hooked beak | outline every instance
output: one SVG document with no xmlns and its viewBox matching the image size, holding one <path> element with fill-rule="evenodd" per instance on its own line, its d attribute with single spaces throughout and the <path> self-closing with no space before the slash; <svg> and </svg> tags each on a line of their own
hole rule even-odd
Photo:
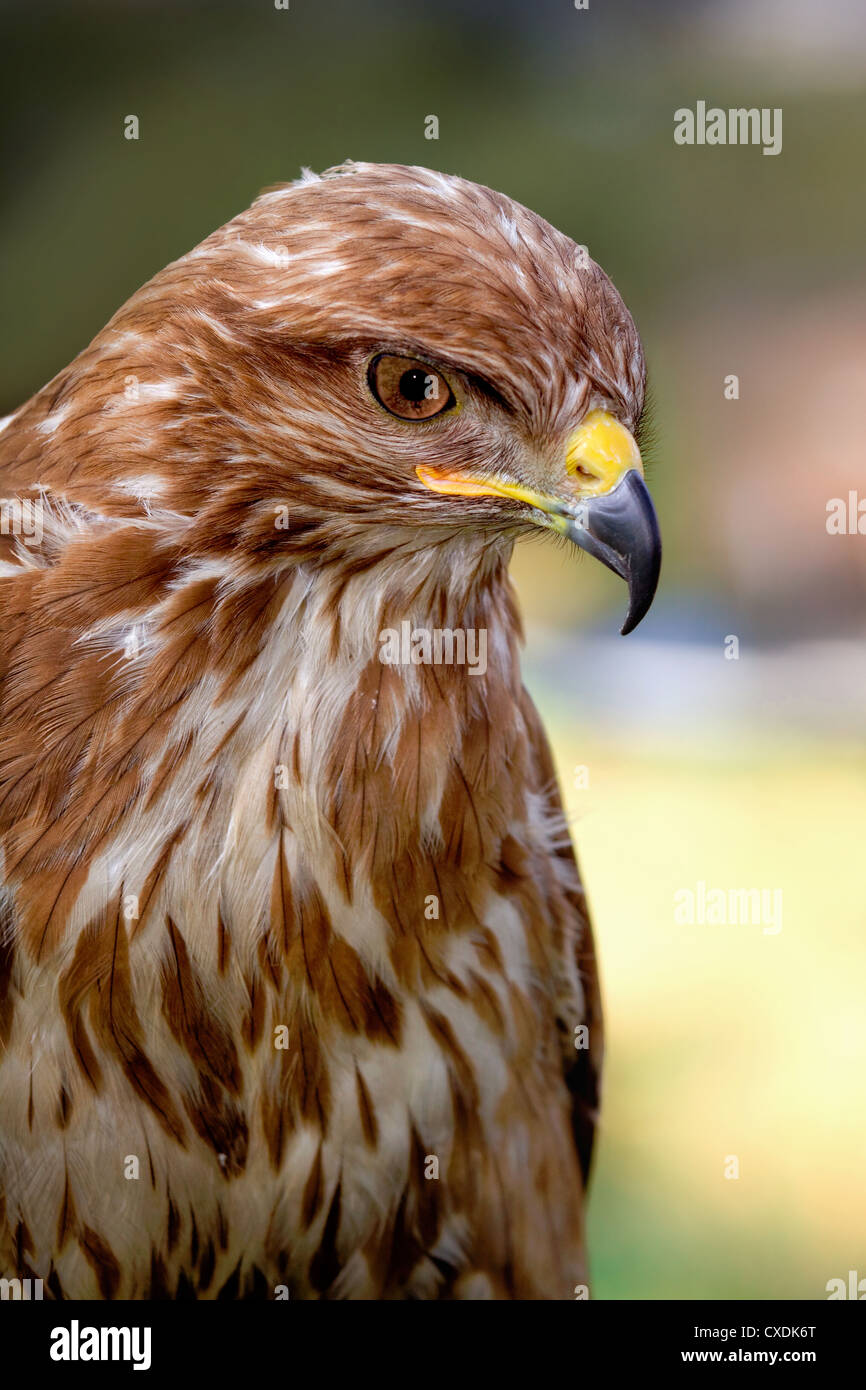
<svg viewBox="0 0 866 1390">
<path fill-rule="evenodd" d="M 658 582 L 661 560 L 661 538 L 657 519 L 650 495 L 640 473 L 630 468 L 611 491 L 580 504 L 564 533 L 571 540 L 623 578 L 629 588 L 629 608 L 620 633 L 627 635 L 638 625 L 650 608 Z"/>
<path fill-rule="evenodd" d="M 468 479 L 420 466 L 415 471 L 423 483 L 434 491 L 465 496 L 502 495 L 527 504 L 540 514 L 541 523 L 559 533 L 602 562 L 626 581 L 629 591 L 629 606 L 621 635 L 630 633 L 649 611 L 657 586 L 661 563 L 661 538 L 654 506 L 643 479 L 643 466 L 637 445 L 631 433 L 605 410 L 593 410 L 568 439 L 565 462 L 567 482 L 558 496 L 548 496 L 498 478 Z"/>
</svg>

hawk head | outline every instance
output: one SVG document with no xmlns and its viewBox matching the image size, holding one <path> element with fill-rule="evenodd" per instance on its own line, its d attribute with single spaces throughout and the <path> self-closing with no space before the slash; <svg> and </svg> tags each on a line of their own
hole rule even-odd
<svg viewBox="0 0 866 1390">
<path fill-rule="evenodd" d="M 528 209 L 485 187 L 422 168 L 350 163 L 264 193 L 253 205 L 139 290 L 79 357 L 14 418 L 38 445 L 38 483 L 100 516 L 170 518 L 174 537 L 185 520 L 184 552 L 204 560 L 216 548 L 245 572 L 283 566 L 288 550 L 305 563 L 373 563 L 381 556 L 404 556 L 416 571 L 445 566 L 454 585 L 478 572 L 479 550 L 501 557 L 521 532 L 547 527 L 599 558 L 627 581 L 631 597 L 624 633 L 639 623 L 652 601 L 660 566 L 659 533 L 635 437 L 644 405 L 645 365 L 637 330 L 612 282 L 581 248 Z M 11 466 L 27 466 L 26 447 Z"/>
</svg>

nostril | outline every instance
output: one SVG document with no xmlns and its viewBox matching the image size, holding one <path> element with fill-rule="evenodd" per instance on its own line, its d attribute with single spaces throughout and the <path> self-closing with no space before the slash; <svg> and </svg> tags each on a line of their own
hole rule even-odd
<svg viewBox="0 0 866 1390">
<path fill-rule="evenodd" d="M 580 476 L 590 481 L 596 482 L 601 480 L 599 474 L 582 464 L 577 464 L 574 470 L 575 474 Z"/>
</svg>

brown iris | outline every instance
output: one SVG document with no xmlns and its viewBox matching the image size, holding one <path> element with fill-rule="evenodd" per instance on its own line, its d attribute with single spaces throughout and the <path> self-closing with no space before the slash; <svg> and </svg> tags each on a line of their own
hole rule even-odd
<svg viewBox="0 0 866 1390">
<path fill-rule="evenodd" d="M 432 418 L 455 405 L 455 398 L 446 379 L 439 370 L 417 359 L 391 354 L 381 354 L 371 362 L 368 372 L 368 379 L 371 391 L 380 404 L 391 413 L 405 420 L 423 420 Z"/>
</svg>

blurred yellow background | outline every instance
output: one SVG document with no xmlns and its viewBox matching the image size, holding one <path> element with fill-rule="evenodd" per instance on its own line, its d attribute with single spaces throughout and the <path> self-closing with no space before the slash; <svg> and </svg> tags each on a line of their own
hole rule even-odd
<svg viewBox="0 0 866 1390">
<path fill-rule="evenodd" d="M 824 1297 L 828 1279 L 866 1270 L 866 1065 L 864 835 L 866 824 L 866 536 L 827 534 L 827 502 L 858 488 L 865 499 L 866 297 L 862 260 L 866 217 L 866 9 L 854 0 L 721 0 L 701 4 L 612 0 L 579 12 L 566 0 L 446 0 L 410 6 L 391 0 L 295 0 L 281 12 L 266 1 L 97 0 L 77 5 L 4 3 L 0 103 L 4 155 L 0 258 L 0 416 L 10 411 L 68 362 L 140 283 L 249 203 L 262 187 L 351 158 L 427 164 L 489 184 L 526 203 L 582 243 L 613 277 L 636 318 L 649 359 L 657 440 L 647 460 L 666 548 L 657 604 L 634 636 L 618 638 L 626 591 L 607 571 L 553 542 L 526 544 L 514 561 L 527 627 L 526 677 L 551 733 L 596 924 L 607 1013 L 608 1067 L 589 1227 L 596 1296 L 611 1298 Z M 696 104 L 783 109 L 783 152 L 674 145 L 674 110 Z M 694 885 L 783 891 L 783 930 L 766 935 L 760 925 L 677 925 L 673 895 Z M 140 140 L 122 138 L 128 113 L 140 117 Z M 424 139 L 427 115 L 439 116 L 439 140 Z M 739 1179 L 725 1179 L 727 1155 L 739 1158 Z M 728 375 L 739 376 L 738 399 L 723 394 Z M 728 637 L 739 638 L 739 659 L 725 659 Z"/>
<path fill-rule="evenodd" d="M 669 738 L 612 743 L 594 731 L 553 721 L 559 764 L 598 932 L 602 964 L 608 1046 L 602 1126 L 590 1223 L 596 1296 L 630 1298 L 824 1298 L 826 1281 L 863 1266 L 866 1036 L 863 997 L 866 951 L 861 870 L 866 803 L 866 756 L 860 746 L 812 739 L 768 745 L 752 734 L 732 749 L 726 741 L 700 747 Z M 765 934 L 762 925 L 675 925 L 674 893 L 702 879 L 709 886 L 782 889 L 782 931 Z M 573 790 L 576 766 L 587 767 L 589 788 Z M 724 1177 L 729 1154 L 739 1158 L 739 1179 Z"/>
</svg>

